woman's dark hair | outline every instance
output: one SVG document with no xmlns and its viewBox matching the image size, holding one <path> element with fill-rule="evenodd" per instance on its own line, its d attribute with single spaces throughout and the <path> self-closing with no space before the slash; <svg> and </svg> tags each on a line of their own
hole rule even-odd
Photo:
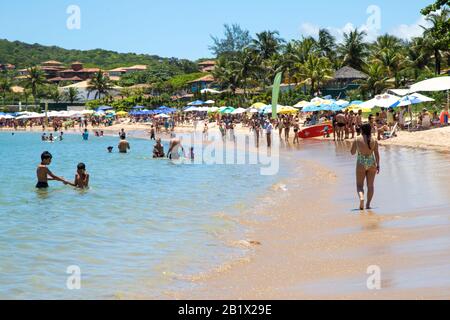
<svg viewBox="0 0 450 320">
<path fill-rule="evenodd" d="M 361 125 L 361 134 L 367 138 L 367 141 L 369 149 L 371 149 L 371 142 L 372 128 L 370 124 L 368 123 Z"/>
<path fill-rule="evenodd" d="M 77 167 L 78 170 L 85 170 L 86 168 L 85 164 L 83 163 L 79 163 Z"/>
</svg>

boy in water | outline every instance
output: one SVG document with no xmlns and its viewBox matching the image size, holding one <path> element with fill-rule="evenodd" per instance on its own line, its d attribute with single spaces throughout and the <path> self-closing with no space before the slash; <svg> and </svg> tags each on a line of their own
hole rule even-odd
<svg viewBox="0 0 450 320">
<path fill-rule="evenodd" d="M 86 167 L 84 163 L 79 163 L 77 167 L 77 172 L 75 176 L 75 180 L 73 184 L 69 182 L 68 184 L 75 187 L 80 189 L 84 189 L 89 187 L 89 175 L 86 171 Z"/>
<path fill-rule="evenodd" d="M 59 177 L 55 175 L 48 169 L 48 165 L 50 165 L 52 160 L 52 155 L 47 151 L 45 151 L 41 156 L 41 163 L 37 168 L 37 178 L 38 182 L 36 186 L 36 188 L 41 189 L 46 189 L 49 187 L 48 182 L 50 180 L 59 181 L 65 183 L 63 184 L 68 184 L 68 183 L 63 177 Z"/>
<path fill-rule="evenodd" d="M 113 148 L 114 147 L 110 146 L 107 148 L 108 152 L 108 153 L 112 153 L 113 149 Z"/>
</svg>

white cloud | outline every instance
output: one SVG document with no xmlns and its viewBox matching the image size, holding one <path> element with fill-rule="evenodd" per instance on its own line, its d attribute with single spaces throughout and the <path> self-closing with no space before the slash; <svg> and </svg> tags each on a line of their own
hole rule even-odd
<svg viewBox="0 0 450 320">
<path fill-rule="evenodd" d="M 327 30 L 336 38 L 337 42 L 341 42 L 344 37 L 344 33 L 348 33 L 356 29 L 356 28 L 352 23 L 348 22 L 344 26 L 340 27 L 326 27 Z M 311 36 L 317 38 L 319 31 L 322 28 L 319 26 L 308 22 L 304 23 L 300 26 L 300 34 L 306 37 Z M 369 29 L 365 23 L 357 29 L 361 31 L 366 31 L 367 35 L 366 40 L 371 41 L 375 40 L 378 35 L 377 30 Z"/>
<path fill-rule="evenodd" d="M 305 23 L 303 23 L 300 27 L 300 33 L 305 37 L 316 37 L 318 36 L 320 27 L 311 23 L 307 22 Z"/>
<path fill-rule="evenodd" d="M 418 19 L 416 23 L 410 25 L 404 24 L 402 24 L 394 28 L 390 33 L 402 39 L 409 40 L 415 37 L 417 37 L 422 36 L 424 29 L 420 26 L 429 27 L 430 23 L 426 20 L 424 16 L 423 16 Z"/>
</svg>

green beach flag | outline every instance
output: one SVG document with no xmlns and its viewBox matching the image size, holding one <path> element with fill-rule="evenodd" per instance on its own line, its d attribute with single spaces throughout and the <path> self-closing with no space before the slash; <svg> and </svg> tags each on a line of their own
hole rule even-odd
<svg viewBox="0 0 450 320">
<path fill-rule="evenodd" d="M 282 72 L 281 72 L 277 74 L 274 81 L 272 95 L 272 117 L 273 119 L 277 119 L 277 110 L 279 95 L 280 88 L 282 77 Z"/>
</svg>

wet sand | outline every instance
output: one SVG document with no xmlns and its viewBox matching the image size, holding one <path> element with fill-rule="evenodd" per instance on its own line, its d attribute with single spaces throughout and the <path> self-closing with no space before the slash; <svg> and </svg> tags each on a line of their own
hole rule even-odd
<svg viewBox="0 0 450 320">
<path fill-rule="evenodd" d="M 194 290 L 167 293 L 166 298 L 176 299 L 450 299 L 450 201 L 448 197 L 450 157 L 438 153 L 386 146 L 382 151 L 382 171 L 376 182 L 377 187 L 373 210 L 359 213 L 354 182 L 354 171 L 355 159 L 348 154 L 348 144 L 319 141 L 309 141 L 302 144 L 301 150 L 286 152 L 281 156 L 295 165 L 292 179 L 280 182 L 260 204 L 242 215 L 241 222 L 250 228 L 246 238 L 256 243 L 243 242 L 252 248 L 247 258 L 229 262 L 208 273 L 189 278 L 188 282 L 194 285 Z M 374 265 L 381 269 L 381 290 L 369 290 L 366 283 L 369 276 L 367 268 Z"/>
</svg>

